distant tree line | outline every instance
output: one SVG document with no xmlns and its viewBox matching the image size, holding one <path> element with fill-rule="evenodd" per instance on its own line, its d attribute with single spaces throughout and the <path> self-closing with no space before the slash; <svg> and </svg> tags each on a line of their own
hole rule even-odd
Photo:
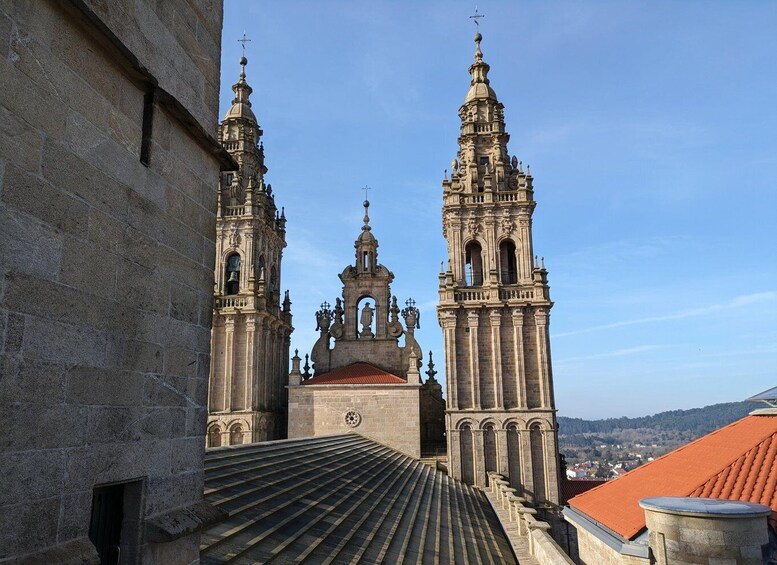
<svg viewBox="0 0 777 565">
<path fill-rule="evenodd" d="M 598 434 L 607 434 L 619 430 L 646 428 L 664 431 L 671 431 L 690 432 L 695 436 L 703 435 L 733 422 L 745 416 L 751 411 L 759 407 L 756 403 L 748 402 L 731 402 L 711 405 L 701 408 L 668 411 L 649 416 L 633 418 L 624 417 L 595 420 L 585 420 L 580 418 L 558 417 L 559 429 L 559 435 L 571 435 L 591 433 Z"/>
</svg>

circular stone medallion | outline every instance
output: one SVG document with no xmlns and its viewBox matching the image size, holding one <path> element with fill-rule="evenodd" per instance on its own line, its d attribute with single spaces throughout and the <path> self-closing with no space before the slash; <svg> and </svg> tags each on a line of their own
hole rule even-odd
<svg viewBox="0 0 777 565">
<path fill-rule="evenodd" d="M 349 409 L 344 415 L 344 420 L 346 424 L 350 427 L 354 428 L 358 426 L 361 422 L 362 418 L 359 412 L 354 409 Z"/>
</svg>

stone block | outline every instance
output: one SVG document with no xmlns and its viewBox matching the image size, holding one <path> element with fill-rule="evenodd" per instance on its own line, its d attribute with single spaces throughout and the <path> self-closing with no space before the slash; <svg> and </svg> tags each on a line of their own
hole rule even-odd
<svg viewBox="0 0 777 565">
<path fill-rule="evenodd" d="M 8 478 L 13 476 L 13 487 L 0 489 L 0 507 L 23 503 L 27 501 L 38 500 L 56 497 L 62 490 L 65 467 L 65 459 L 64 452 L 60 450 L 5 452 L 0 454 L 0 476 Z"/>
<path fill-rule="evenodd" d="M 200 294 L 195 290 L 179 284 L 175 284 L 170 286 L 170 315 L 174 318 L 195 325 L 199 323 L 199 314 Z"/>
<path fill-rule="evenodd" d="M 63 283 L 86 293 L 108 299 L 112 299 L 116 294 L 118 257 L 99 248 L 88 242 L 70 237 L 65 237 L 64 242 L 61 262 L 62 266 L 59 280 Z"/>
<path fill-rule="evenodd" d="M 181 472 L 185 472 L 198 467 L 204 459 L 205 449 L 205 444 L 200 436 L 173 439 L 171 443 L 172 450 L 171 457 L 171 472 L 174 474 Z"/>
<path fill-rule="evenodd" d="M 0 158 L 7 159 L 25 171 L 35 173 L 39 171 L 41 162 L 41 150 L 43 142 L 43 137 L 40 131 L 27 124 L 6 108 L 0 106 Z"/>
<path fill-rule="evenodd" d="M 0 402 L 17 403 L 34 403 L 44 405 L 58 405 L 65 401 L 65 378 L 63 365 L 56 363 L 51 363 L 22 358 L 15 356 L 0 356 Z"/>
<path fill-rule="evenodd" d="M 87 417 L 87 409 L 83 407 L 64 405 L 45 406 L 38 404 L 11 403 L 3 405 L 0 411 L 0 429 L 5 430 L 0 437 L 0 451 L 47 449 L 51 449 L 82 445 L 84 442 Z M 35 415 L 34 426 L 30 422 L 30 415 L 33 411 Z"/>
<path fill-rule="evenodd" d="M 24 355 L 33 358 L 47 361 L 86 365 L 103 366 L 105 362 L 106 339 L 104 333 L 87 327 L 70 325 L 28 316 L 25 321 L 24 339 L 22 347 Z"/>
<path fill-rule="evenodd" d="M 186 429 L 186 409 L 178 407 L 168 407 L 152 408 L 148 407 L 146 410 L 141 423 L 141 430 L 144 439 L 166 439 L 184 436 Z"/>
<path fill-rule="evenodd" d="M 107 365 L 119 369 L 143 373 L 162 373 L 164 360 L 163 348 L 158 344 L 137 340 L 112 337 L 108 340 L 107 355 Z"/>
<path fill-rule="evenodd" d="M 189 398 L 187 388 L 188 378 L 182 377 L 149 373 L 145 375 L 144 384 L 144 405 L 151 407 L 187 407 L 196 403 Z"/>
<path fill-rule="evenodd" d="M 66 375 L 66 397 L 68 403 L 82 405 L 125 406 L 137 406 L 141 404 L 143 396 L 143 377 L 141 373 L 130 371 L 122 371 L 91 367 L 76 366 L 68 368 Z"/>
<path fill-rule="evenodd" d="M 115 295 L 116 299 L 137 309 L 146 310 L 160 314 L 166 315 L 169 309 L 168 296 L 169 282 L 161 277 L 155 270 L 142 268 L 136 264 L 123 260 L 118 266 L 118 280 Z"/>
<path fill-rule="evenodd" d="M 186 408 L 186 436 L 191 437 L 198 437 L 204 443 L 204 438 L 208 416 L 207 406 L 192 407 Z"/>
<path fill-rule="evenodd" d="M 37 176 L 25 172 L 9 162 L 4 172 L 2 200 L 5 204 L 40 220 L 59 230 L 79 236 L 84 234 L 88 226 L 88 205 L 82 201 L 66 193 Z"/>
<path fill-rule="evenodd" d="M 93 445 L 104 443 L 127 442 L 136 441 L 141 438 L 140 424 L 144 411 L 141 407 L 109 406 L 92 406 L 88 409 L 88 418 L 86 426 L 86 444 Z"/>
<path fill-rule="evenodd" d="M 167 509 L 184 506 L 201 500 L 204 486 L 204 477 L 201 472 L 195 471 L 187 473 L 180 473 L 163 477 L 150 477 L 148 482 L 146 511 L 147 515 L 153 515 L 161 513 Z"/>
<path fill-rule="evenodd" d="M 46 139 L 43 149 L 43 156 L 42 173 L 47 180 L 57 186 L 82 199 L 90 205 L 119 220 L 126 221 L 128 214 L 128 201 L 130 189 L 126 184 L 118 182 L 96 168 L 93 163 L 72 152 L 69 146 Z"/>
<path fill-rule="evenodd" d="M 61 497 L 61 506 L 60 517 L 58 526 L 60 539 L 71 539 L 88 536 L 91 513 L 91 507 L 93 495 L 93 490 L 89 489 L 79 491 L 63 493 Z"/>
<path fill-rule="evenodd" d="M 50 227 L 39 222 L 33 221 L 28 217 L 4 206 L 0 206 L 0 262 L 3 271 L 10 270 L 50 279 L 56 278 L 60 268 L 62 239 L 60 234 Z"/>
<path fill-rule="evenodd" d="M 8 312 L 6 318 L 4 336 L 4 353 L 16 353 L 21 350 L 24 336 L 24 329 L 25 321 L 24 316 L 12 312 Z"/>
<path fill-rule="evenodd" d="M 197 377 L 197 372 L 198 354 L 190 350 L 177 347 L 167 347 L 164 352 L 164 363 L 163 372 L 167 375 L 172 375 L 182 377 Z"/>
<path fill-rule="evenodd" d="M 0 560 L 10 556 L 34 552 L 43 547 L 54 545 L 57 540 L 57 527 L 60 504 L 58 497 L 41 500 L 34 500 L 11 506 L 4 507 L 0 513 Z"/>
</svg>

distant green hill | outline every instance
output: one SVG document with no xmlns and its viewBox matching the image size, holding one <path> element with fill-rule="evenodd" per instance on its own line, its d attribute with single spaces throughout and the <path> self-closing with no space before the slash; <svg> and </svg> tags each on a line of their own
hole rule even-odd
<svg viewBox="0 0 777 565">
<path fill-rule="evenodd" d="M 668 411 L 649 416 L 633 418 L 626 417 L 597 420 L 586 420 L 578 418 L 558 417 L 559 429 L 559 435 L 570 435 L 590 433 L 611 433 L 616 430 L 637 429 L 650 428 L 656 430 L 690 432 L 697 436 L 703 435 L 737 420 L 745 416 L 751 411 L 759 407 L 757 403 L 749 402 L 731 402 L 711 405 L 701 408 Z"/>
</svg>

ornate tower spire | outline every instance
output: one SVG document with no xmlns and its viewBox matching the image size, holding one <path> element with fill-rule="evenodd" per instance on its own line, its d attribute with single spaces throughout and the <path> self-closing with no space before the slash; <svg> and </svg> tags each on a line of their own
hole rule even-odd
<svg viewBox="0 0 777 565">
<path fill-rule="evenodd" d="M 371 232 L 370 220 L 368 212 L 370 203 L 366 198 L 363 203 L 364 211 L 363 225 L 360 234 L 355 242 L 356 256 L 356 269 L 358 274 L 372 274 L 376 273 L 377 265 L 377 252 L 378 244 L 377 240 Z"/>
<path fill-rule="evenodd" d="M 448 453 L 451 475 L 483 487 L 491 470 L 504 475 L 530 501 L 539 506 L 558 504 L 556 428 L 548 331 L 550 302 L 546 268 L 534 263 L 531 218 L 535 205 L 532 178 L 515 156 L 509 158 L 508 145 L 510 137 L 505 128 L 504 109 L 490 83 L 488 66 L 481 51 L 482 34 L 475 33 L 475 61 L 469 66 L 470 86 L 459 112 L 461 122 L 457 157 L 453 160 L 450 178 L 443 178 L 443 232 L 448 244 L 448 269 L 439 275 L 438 319 L 443 329 L 446 356 Z"/>
<path fill-rule="evenodd" d="M 291 302 L 287 292 L 281 304 L 281 261 L 285 241 L 286 211 L 278 212 L 271 185 L 265 183 L 265 153 L 260 140 L 263 133 L 254 114 L 250 97 L 253 91 L 246 79 L 247 58 L 242 54 L 238 81 L 233 85 L 234 99 L 219 128 L 219 141 L 239 165 L 239 170 L 223 172 L 219 185 L 216 233 L 215 303 L 212 334 L 212 369 L 209 385 L 209 429 L 227 430 L 240 428 L 246 442 L 279 439 L 285 435 L 287 400 L 285 385 L 288 372 L 289 337 L 292 330 Z M 240 43 L 251 41 L 244 37 Z"/>
</svg>

